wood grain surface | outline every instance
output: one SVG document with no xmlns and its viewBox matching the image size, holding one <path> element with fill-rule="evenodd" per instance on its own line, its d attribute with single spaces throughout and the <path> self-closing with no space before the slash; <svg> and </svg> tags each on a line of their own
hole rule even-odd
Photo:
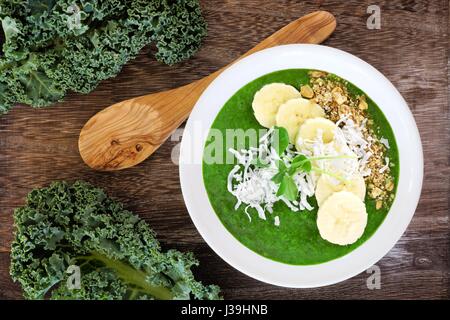
<svg viewBox="0 0 450 320">
<path fill-rule="evenodd" d="M 0 119 L 0 299 L 18 299 L 22 297 L 20 287 L 12 282 L 8 274 L 13 209 L 24 204 L 24 197 L 32 188 L 46 185 L 54 180 L 83 179 L 102 187 L 146 220 L 158 234 L 164 247 L 194 251 L 202 264 L 195 271 L 198 278 L 207 283 L 215 283 L 221 286 L 226 299 L 432 299 L 449 299 L 449 192 L 450 185 L 449 86 L 449 1 L 390 0 L 380 1 L 283 1 L 257 0 L 235 1 L 203 0 L 202 6 L 209 25 L 209 33 L 199 53 L 192 59 L 173 67 L 162 65 L 148 57 L 148 50 L 144 50 L 137 59 L 126 66 L 118 77 L 104 82 L 90 95 L 70 95 L 64 102 L 42 111 L 20 106 Z M 96 172 L 87 167 L 80 158 L 77 148 L 78 135 L 84 123 L 93 115 L 104 107 L 132 97 L 184 85 L 205 76 L 230 62 L 260 41 L 294 19 L 318 9 L 328 10 L 336 16 L 338 24 L 336 31 L 324 44 L 350 52 L 370 63 L 387 76 L 406 99 L 414 115 L 421 134 L 425 158 L 425 177 L 421 200 L 409 228 L 393 249 L 377 264 L 381 269 L 381 290 L 369 290 L 366 285 L 367 273 L 362 273 L 348 280 L 335 285 L 313 289 L 289 289 L 276 287 L 252 279 L 235 270 L 224 262 L 206 245 L 191 222 L 182 199 L 178 176 L 178 167 L 170 160 L 176 152 L 180 135 L 175 135 L 148 159 L 135 168 L 116 172 Z M 381 30 L 370 30 L 366 28 L 367 8 L 371 3 L 381 6 Z"/>
<path fill-rule="evenodd" d="M 156 151 L 179 126 L 186 120 L 195 104 L 203 92 L 216 77 L 237 60 L 261 50 L 276 46 L 297 43 L 319 44 L 329 37 L 336 27 L 336 21 L 333 15 L 325 11 L 316 11 L 291 22 L 260 42 L 254 47 L 226 66 L 205 77 L 184 86 L 167 91 L 156 92 L 119 102 L 101 111 L 88 120 L 81 131 L 78 145 L 80 154 L 85 163 L 92 168 L 101 171 L 111 171 L 129 168 L 140 163 Z"/>
</svg>

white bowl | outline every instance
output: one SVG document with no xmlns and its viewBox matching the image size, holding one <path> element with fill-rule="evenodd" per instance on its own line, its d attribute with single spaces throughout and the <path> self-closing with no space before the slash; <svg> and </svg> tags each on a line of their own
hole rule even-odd
<svg viewBox="0 0 450 320">
<path fill-rule="evenodd" d="M 423 176 L 423 160 L 422 147 L 418 130 L 412 115 L 405 101 L 390 81 L 374 68 L 362 60 L 346 52 L 325 46 L 301 44 L 274 47 L 261 51 L 244 58 L 227 69 L 205 90 L 192 112 L 186 126 L 180 150 L 180 174 L 181 186 L 185 202 L 190 215 L 198 231 L 211 248 L 224 260 L 238 270 L 249 276 L 264 282 L 280 286 L 302 288 L 315 287 L 333 284 L 345 280 L 362 272 L 377 262 L 395 245 L 406 229 L 415 211 L 420 195 Z M 207 134 L 217 114 L 231 96 L 243 86 L 261 76 L 275 71 L 292 68 L 300 68 L 324 70 L 335 74 L 351 82 L 364 91 L 381 109 L 392 127 L 397 143 L 399 152 L 400 170 L 396 197 L 388 214 L 373 236 L 349 254 L 331 261 L 316 265 L 302 266 L 289 265 L 271 260 L 258 254 L 241 244 L 222 224 L 209 202 L 202 175 L 202 156 Z M 195 135 L 194 124 L 202 126 L 204 132 L 194 140 L 187 138 Z"/>
</svg>

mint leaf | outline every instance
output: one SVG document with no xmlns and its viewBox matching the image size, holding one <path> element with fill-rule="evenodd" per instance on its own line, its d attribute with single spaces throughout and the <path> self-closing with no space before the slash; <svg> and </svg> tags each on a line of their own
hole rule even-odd
<svg viewBox="0 0 450 320">
<path fill-rule="evenodd" d="M 287 170 L 287 168 L 283 160 L 277 160 L 276 163 L 276 165 L 279 171 L 278 172 L 278 173 L 273 176 L 271 180 L 278 184 L 282 182 L 283 178 L 286 174 Z"/>
<path fill-rule="evenodd" d="M 289 137 L 288 133 L 286 129 L 282 127 L 275 127 L 273 133 L 271 137 L 271 144 L 273 148 L 274 148 L 278 155 L 282 155 L 284 151 L 285 151 L 289 144 Z"/>
<path fill-rule="evenodd" d="M 286 175 L 284 171 L 283 172 L 279 172 L 272 177 L 271 180 L 276 183 L 279 184 L 281 183 L 285 175 Z"/>
<path fill-rule="evenodd" d="M 302 171 L 307 173 L 311 172 L 312 168 L 312 166 L 311 161 L 307 160 L 309 161 L 304 162 L 302 166 L 300 167 Z"/>
<path fill-rule="evenodd" d="M 292 165 L 302 163 L 300 162 L 306 161 L 309 159 L 304 155 L 300 154 L 302 155 L 297 155 L 292 161 L 291 163 Z"/>
<path fill-rule="evenodd" d="M 312 169 L 312 167 L 311 160 L 306 157 L 307 156 L 302 155 L 298 155 L 292 160 L 291 165 L 291 166 L 288 171 L 288 174 L 291 175 L 295 174 L 298 170 L 309 173 Z"/>
<path fill-rule="evenodd" d="M 279 196 L 283 196 L 287 199 L 291 201 L 293 201 L 297 199 L 298 195 L 298 189 L 293 178 L 287 175 L 284 175 L 279 188 L 276 195 Z"/>
<path fill-rule="evenodd" d="M 281 171 L 286 171 L 287 168 L 284 162 L 285 161 L 279 160 L 277 160 L 276 163 L 276 165 L 280 172 Z"/>
</svg>

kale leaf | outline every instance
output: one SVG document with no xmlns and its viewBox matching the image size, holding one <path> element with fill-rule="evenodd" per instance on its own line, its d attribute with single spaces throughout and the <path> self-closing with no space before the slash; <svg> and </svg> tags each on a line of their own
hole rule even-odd
<svg viewBox="0 0 450 320">
<path fill-rule="evenodd" d="M 6 112 L 16 104 L 25 104 L 37 107 L 44 107 L 61 100 L 69 92 L 89 93 L 103 80 L 116 76 L 120 71 L 123 65 L 136 56 L 142 48 L 151 43 L 158 49 L 156 56 L 158 60 L 171 65 L 192 56 L 197 50 L 206 33 L 206 24 L 202 16 L 198 0 L 112 0 L 108 1 L 94 0 L 0 0 L 0 19 L 3 32 L 3 51 L 0 55 L 0 114 Z"/>
<path fill-rule="evenodd" d="M 122 204 L 108 197 L 103 190 L 84 182 L 79 181 L 72 184 L 57 181 L 48 187 L 34 190 L 28 195 L 26 206 L 16 209 L 14 216 L 15 228 L 15 237 L 11 249 L 11 264 L 10 273 L 13 279 L 21 284 L 26 299 L 42 299 L 48 297 L 52 299 L 206 299 L 219 299 L 219 287 L 212 285 L 206 286 L 194 279 L 191 267 L 199 264 L 191 253 L 184 253 L 174 250 L 162 251 L 153 231 L 143 220 L 123 208 Z M 67 285 L 69 275 L 66 270 L 73 265 L 78 266 L 81 274 L 80 281 L 81 286 L 76 290 Z"/>
</svg>

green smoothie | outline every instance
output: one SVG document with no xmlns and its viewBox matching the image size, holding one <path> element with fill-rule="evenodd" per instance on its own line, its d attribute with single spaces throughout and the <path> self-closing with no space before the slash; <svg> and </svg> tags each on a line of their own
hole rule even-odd
<svg viewBox="0 0 450 320">
<path fill-rule="evenodd" d="M 248 209 L 252 217 L 251 223 L 244 211 L 245 203 L 235 210 L 236 198 L 227 191 L 227 177 L 234 164 L 208 164 L 203 162 L 203 178 L 210 202 L 220 220 L 228 231 L 239 241 L 248 248 L 265 257 L 283 263 L 295 265 L 309 265 L 323 263 L 340 257 L 347 254 L 369 239 L 382 223 L 389 211 L 389 207 L 375 209 L 375 201 L 366 196 L 365 202 L 368 215 L 368 222 L 363 235 L 360 239 L 351 245 L 343 246 L 333 244 L 321 238 L 316 223 L 318 205 L 313 197 L 309 199 L 309 203 L 314 206 L 314 210 L 293 212 L 281 201 L 276 202 L 273 214 L 266 213 L 267 220 L 259 219 L 254 209 Z M 263 129 L 255 119 L 252 108 L 252 101 L 255 94 L 260 88 L 269 83 L 280 82 L 292 85 L 296 88 L 309 83 L 308 69 L 289 69 L 275 72 L 265 75 L 247 84 L 233 95 L 226 103 L 218 114 L 211 127 L 220 130 L 225 135 L 225 129 Z M 368 118 L 372 119 L 379 137 L 388 138 L 390 147 L 385 154 L 393 165 L 390 169 L 396 187 L 399 174 L 399 159 L 397 146 L 393 132 L 381 109 L 367 96 Z M 351 83 L 346 82 L 347 89 L 353 95 L 365 94 Z M 279 216 L 281 223 L 278 227 L 274 225 L 274 216 Z M 224 154 L 228 152 L 224 143 Z M 215 141 L 207 141 L 207 145 Z"/>
</svg>

